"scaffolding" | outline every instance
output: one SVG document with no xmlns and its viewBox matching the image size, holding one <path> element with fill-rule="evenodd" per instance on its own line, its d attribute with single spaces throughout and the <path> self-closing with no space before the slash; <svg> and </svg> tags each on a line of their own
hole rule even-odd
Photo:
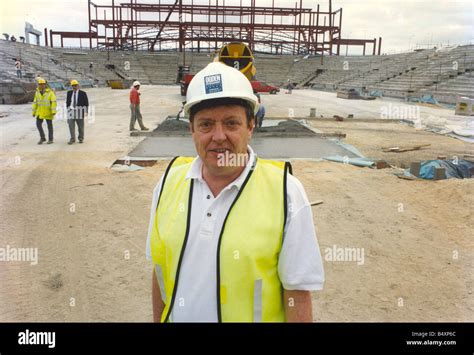
<svg viewBox="0 0 474 355">
<path fill-rule="evenodd" d="M 57 35 L 60 39 L 60 45 L 64 48 L 64 40 L 73 38 L 87 41 L 90 49 L 163 51 L 168 50 L 206 52 L 215 51 L 225 43 L 239 41 L 247 43 L 252 50 L 258 53 L 283 54 L 340 55 L 341 46 L 362 46 L 364 56 L 368 45 L 372 47 L 372 54 L 375 55 L 377 50 L 377 39 L 342 39 L 342 8 L 333 11 L 332 0 L 328 0 L 328 9 L 323 11 L 318 4 L 315 10 L 303 6 L 303 0 L 295 3 L 295 7 L 275 7 L 275 0 L 272 0 L 272 6 L 256 6 L 256 0 L 233 0 L 239 4 L 231 4 L 231 0 L 208 0 L 208 5 L 196 4 L 197 0 L 159 0 L 154 3 L 144 3 L 134 0 L 118 3 L 114 0 L 109 5 L 99 5 L 88 0 L 88 32 L 49 31 L 49 44 L 52 48 Z M 378 55 L 381 51 L 381 38 L 379 38 Z"/>
</svg>

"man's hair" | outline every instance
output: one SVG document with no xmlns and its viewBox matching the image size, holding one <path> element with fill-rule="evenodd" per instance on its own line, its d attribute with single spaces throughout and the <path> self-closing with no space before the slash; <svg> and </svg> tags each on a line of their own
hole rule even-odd
<svg viewBox="0 0 474 355">
<path fill-rule="evenodd" d="M 198 112 L 204 109 L 214 108 L 220 106 L 240 106 L 244 108 L 246 113 L 247 122 L 248 126 L 254 119 L 254 113 L 253 109 L 251 105 L 248 101 L 242 99 L 236 98 L 219 98 L 213 99 L 203 101 L 191 107 L 190 112 L 190 122 L 193 123 L 194 117 Z"/>
</svg>

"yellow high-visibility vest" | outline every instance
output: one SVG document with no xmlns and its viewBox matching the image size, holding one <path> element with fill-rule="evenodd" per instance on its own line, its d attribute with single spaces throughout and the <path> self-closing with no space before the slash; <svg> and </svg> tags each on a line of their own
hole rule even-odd
<svg viewBox="0 0 474 355">
<path fill-rule="evenodd" d="M 219 237 L 217 252 L 216 288 L 217 300 L 217 318 L 219 322 L 285 322 L 285 316 L 283 300 L 283 288 L 278 275 L 278 259 L 283 241 L 283 236 L 287 215 L 286 186 L 287 174 L 291 167 L 289 163 L 273 161 L 256 158 L 256 162 L 248 174 L 226 216 Z M 150 238 L 151 252 L 165 306 L 162 316 L 162 322 L 168 322 L 176 296 L 180 269 L 190 229 L 193 183 L 193 179 L 185 179 L 194 158 L 178 157 L 171 162 L 166 171 L 158 200 L 154 223 Z"/>
<path fill-rule="evenodd" d="M 57 105 L 55 93 L 50 88 L 46 88 L 42 95 L 39 89 L 36 90 L 32 107 L 32 113 L 35 117 L 39 117 L 41 119 L 45 119 L 50 120 L 54 119 L 54 115 L 56 114 L 56 109 Z"/>
</svg>

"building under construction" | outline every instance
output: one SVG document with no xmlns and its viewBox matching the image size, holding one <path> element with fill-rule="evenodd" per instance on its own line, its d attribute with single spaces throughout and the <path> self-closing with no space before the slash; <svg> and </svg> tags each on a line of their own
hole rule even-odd
<svg viewBox="0 0 474 355">
<path fill-rule="evenodd" d="M 340 55 L 341 47 L 360 46 L 364 54 L 381 55 L 381 39 L 346 39 L 342 37 L 343 8 L 333 9 L 331 0 L 323 8 L 318 4 L 315 9 L 303 6 L 303 0 L 295 3 L 295 7 L 277 7 L 274 0 L 271 6 L 256 6 L 256 0 L 240 1 L 239 5 L 231 4 L 229 0 L 210 0 L 207 5 L 197 4 L 195 0 L 160 0 L 149 3 L 134 0 L 120 2 L 113 0 L 108 5 L 99 5 L 88 0 L 88 32 L 71 32 L 52 30 L 44 29 L 46 46 L 64 46 L 64 40 L 75 39 L 80 41 L 80 45 L 94 49 L 163 51 L 168 50 L 204 52 L 215 50 L 227 42 L 240 41 L 247 43 L 254 52 L 277 54 L 285 54 Z"/>
</svg>

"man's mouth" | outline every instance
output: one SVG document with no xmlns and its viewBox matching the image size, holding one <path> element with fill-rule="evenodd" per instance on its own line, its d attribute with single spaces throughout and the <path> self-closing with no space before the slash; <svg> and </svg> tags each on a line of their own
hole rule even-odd
<svg viewBox="0 0 474 355">
<path fill-rule="evenodd" d="M 220 153 L 230 152 L 230 149 L 224 148 L 217 148 L 215 149 L 209 149 L 209 151 L 214 152 L 219 154 Z"/>
</svg>

